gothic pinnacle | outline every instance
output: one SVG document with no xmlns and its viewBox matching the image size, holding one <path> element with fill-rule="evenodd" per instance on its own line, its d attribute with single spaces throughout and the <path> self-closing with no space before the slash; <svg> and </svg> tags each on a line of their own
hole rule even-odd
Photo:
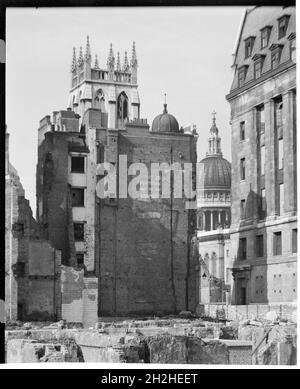
<svg viewBox="0 0 300 389">
<path fill-rule="evenodd" d="M 120 54 L 121 53 L 117 52 L 117 58 L 116 69 L 117 71 L 121 71 L 121 65 L 120 58 Z"/>
<path fill-rule="evenodd" d="M 83 59 L 82 46 L 80 46 L 80 50 L 78 60 L 78 66 L 81 66 L 83 62 Z"/>
<path fill-rule="evenodd" d="M 90 61 L 91 59 L 91 52 L 90 47 L 89 36 L 87 36 L 86 49 L 85 55 L 85 59 L 86 61 Z"/>
<path fill-rule="evenodd" d="M 112 43 L 110 45 L 109 55 L 107 61 L 107 67 L 111 70 L 115 69 L 114 68 L 114 64 L 115 60 L 113 52 Z"/>
<path fill-rule="evenodd" d="M 127 51 L 125 51 L 125 54 L 123 67 L 123 71 L 127 72 L 129 69 L 129 64 L 127 55 Z"/>
<path fill-rule="evenodd" d="M 76 68 L 76 50 L 74 46 L 73 48 L 73 54 L 71 68 L 72 73 Z"/>
<path fill-rule="evenodd" d="M 98 57 L 96 53 L 95 58 L 95 62 L 94 67 L 95 69 L 99 69 Z"/>
<path fill-rule="evenodd" d="M 132 67 L 136 67 L 137 65 L 137 58 L 136 53 L 135 42 L 133 42 L 132 51 L 131 61 L 131 65 Z"/>
</svg>

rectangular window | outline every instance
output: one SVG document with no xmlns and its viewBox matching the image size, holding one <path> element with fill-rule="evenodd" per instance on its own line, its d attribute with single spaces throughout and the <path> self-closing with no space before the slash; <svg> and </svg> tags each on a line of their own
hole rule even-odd
<svg viewBox="0 0 300 389">
<path fill-rule="evenodd" d="M 265 146 L 262 146 L 260 150 L 260 169 L 261 175 L 264 175 L 265 173 Z"/>
<path fill-rule="evenodd" d="M 103 145 L 97 144 L 96 148 L 97 158 L 97 162 L 98 164 L 104 162 L 104 147 L 102 146 Z"/>
<path fill-rule="evenodd" d="M 292 232 L 292 253 L 297 253 L 297 229 L 293 229 Z"/>
<path fill-rule="evenodd" d="M 247 242 L 246 238 L 240 238 L 239 241 L 239 259 L 241 260 L 245 260 L 247 257 Z"/>
<path fill-rule="evenodd" d="M 243 219 L 245 218 L 245 208 L 246 202 L 244 198 L 242 201 L 241 199 L 240 206 L 240 218 Z"/>
<path fill-rule="evenodd" d="M 270 31 L 270 27 L 267 27 L 261 30 L 261 49 L 265 48 L 268 45 L 269 41 Z"/>
<path fill-rule="evenodd" d="M 238 69 L 238 87 L 240 87 L 244 85 L 244 83 L 246 75 L 246 68 L 243 66 L 242 68 Z"/>
<path fill-rule="evenodd" d="M 72 206 L 75 207 L 83 207 L 84 205 L 84 188 L 72 188 L 71 191 Z"/>
<path fill-rule="evenodd" d="M 72 156 L 71 159 L 71 172 L 74 173 L 84 173 L 85 169 L 85 158 L 81 156 Z"/>
<path fill-rule="evenodd" d="M 257 129 L 259 133 L 264 133 L 265 131 L 265 116 L 264 105 L 260 105 L 262 106 L 257 107 Z"/>
<path fill-rule="evenodd" d="M 283 169 L 283 139 L 279 139 L 278 142 L 278 169 Z"/>
<path fill-rule="evenodd" d="M 284 184 L 280 184 L 279 187 L 279 215 L 283 215 L 284 213 Z"/>
<path fill-rule="evenodd" d="M 262 73 L 262 60 L 257 60 L 254 64 L 254 78 L 256 79 L 260 78 L 260 77 Z"/>
<path fill-rule="evenodd" d="M 251 56 L 254 40 L 254 39 L 255 38 L 251 37 L 245 40 L 245 58 L 247 58 Z"/>
<path fill-rule="evenodd" d="M 277 68 L 279 66 L 280 62 L 281 51 L 280 50 L 276 50 L 271 53 L 271 69 L 273 70 Z"/>
<path fill-rule="evenodd" d="M 282 253 L 282 236 L 281 232 L 276 232 L 274 233 L 273 234 L 273 255 L 281 255 Z"/>
<path fill-rule="evenodd" d="M 77 266 L 79 267 L 83 267 L 84 265 L 84 254 L 82 253 L 76 253 Z"/>
<path fill-rule="evenodd" d="M 261 189 L 261 196 L 260 213 L 260 219 L 264 219 L 266 215 L 266 193 L 265 189 Z"/>
<path fill-rule="evenodd" d="M 282 136 L 282 132 L 283 122 L 282 116 L 283 104 L 281 99 L 279 99 L 275 101 L 275 121 L 278 137 L 279 140 Z"/>
<path fill-rule="evenodd" d="M 245 158 L 242 158 L 240 161 L 240 178 L 241 180 L 245 180 Z"/>
<path fill-rule="evenodd" d="M 245 123 L 244 121 L 240 123 L 240 139 L 241 141 L 245 140 Z"/>
<path fill-rule="evenodd" d="M 278 39 L 280 39 L 286 35 L 287 27 L 288 27 L 289 15 L 285 15 L 278 19 Z"/>
<path fill-rule="evenodd" d="M 263 257 L 264 255 L 264 236 L 262 235 L 257 235 L 256 238 L 256 256 L 259 257 Z"/>
<path fill-rule="evenodd" d="M 77 241 L 83 241 L 84 239 L 84 223 L 74 223 L 74 240 Z"/>
</svg>

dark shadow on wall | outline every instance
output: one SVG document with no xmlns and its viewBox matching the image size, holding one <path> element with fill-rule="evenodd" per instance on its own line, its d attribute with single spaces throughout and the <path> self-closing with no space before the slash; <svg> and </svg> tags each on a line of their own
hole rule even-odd
<svg viewBox="0 0 300 389">
<path fill-rule="evenodd" d="M 262 207 L 264 199 L 252 190 L 250 190 L 243 208 L 242 203 L 240 211 L 241 217 L 239 229 L 244 229 L 238 233 L 237 240 L 237 251 L 235 255 L 232 271 L 233 277 L 232 303 L 239 305 L 247 305 L 251 303 L 268 303 L 268 297 L 267 256 L 267 241 L 266 230 L 264 223 L 266 214 L 266 204 Z M 258 221 L 260 225 L 259 230 L 257 226 Z"/>
</svg>

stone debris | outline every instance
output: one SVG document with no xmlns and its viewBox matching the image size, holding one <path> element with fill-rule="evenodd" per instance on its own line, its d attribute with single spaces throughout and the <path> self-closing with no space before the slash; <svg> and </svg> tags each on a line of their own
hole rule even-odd
<svg viewBox="0 0 300 389">
<path fill-rule="evenodd" d="M 25 323 L 6 331 L 7 362 L 79 362 L 146 363 L 247 364 L 295 364 L 296 358 L 296 346 L 297 326 L 288 320 L 281 320 L 277 322 L 253 320 L 233 321 L 207 321 L 200 318 L 189 319 L 180 317 L 169 318 L 151 318 L 143 320 L 138 319 L 98 321 L 93 327 L 85 329 L 77 328 L 71 328 L 64 322 L 48 323 L 43 328 L 40 324 L 32 323 Z"/>
<path fill-rule="evenodd" d="M 277 315 L 276 311 L 270 311 L 266 313 L 266 320 L 269 321 L 274 322 L 278 320 L 278 313 Z"/>
</svg>

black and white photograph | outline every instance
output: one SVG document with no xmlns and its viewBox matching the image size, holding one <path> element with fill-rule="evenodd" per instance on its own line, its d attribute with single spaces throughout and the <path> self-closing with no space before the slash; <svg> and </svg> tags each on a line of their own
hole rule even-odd
<svg viewBox="0 0 300 389">
<path fill-rule="evenodd" d="M 48 366 L 67 368 L 76 364 L 105 369 L 132 367 L 192 368 L 193 372 L 205 368 L 240 368 L 297 367 L 297 128 L 296 65 L 296 3 L 269 5 L 226 5 L 164 6 L 158 6 L 75 6 L 8 6 L 5 10 L 5 40 L 0 41 L 1 68 L 5 105 L 1 133 L 3 164 L 3 231 L 1 319 L 5 329 L 3 366 Z M 128 375 L 120 382 L 112 371 L 101 383 L 120 383 L 133 387 L 136 377 Z M 175 370 L 172 383 L 194 383 L 198 374 L 180 377 L 180 370 Z M 160 378 L 145 383 L 168 383 L 168 376 Z"/>
</svg>

